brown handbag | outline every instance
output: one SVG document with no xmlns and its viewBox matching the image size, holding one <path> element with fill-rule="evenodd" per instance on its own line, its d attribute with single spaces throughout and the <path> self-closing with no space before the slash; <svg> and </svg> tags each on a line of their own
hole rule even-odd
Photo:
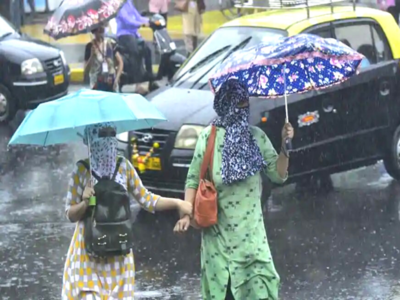
<svg viewBox="0 0 400 300">
<path fill-rule="evenodd" d="M 175 10 L 185 13 L 188 12 L 189 6 L 189 4 L 190 0 L 175 0 Z"/>
<path fill-rule="evenodd" d="M 214 149 L 216 133 L 216 127 L 212 126 L 211 132 L 207 142 L 207 146 L 201 167 L 199 184 L 196 195 L 195 200 L 194 213 L 194 217 L 195 221 L 200 228 L 206 228 L 216 224 L 218 220 L 217 213 L 218 215 L 217 198 L 217 192 L 214 185 L 212 181 L 213 160 L 214 156 Z M 210 180 L 206 180 L 207 170 L 209 175 Z"/>
</svg>

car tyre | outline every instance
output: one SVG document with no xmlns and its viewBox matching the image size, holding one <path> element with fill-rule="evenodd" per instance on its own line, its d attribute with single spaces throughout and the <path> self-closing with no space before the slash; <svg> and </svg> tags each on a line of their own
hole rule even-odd
<svg viewBox="0 0 400 300">
<path fill-rule="evenodd" d="M 394 132 L 389 147 L 388 152 L 385 158 L 384 159 L 384 165 L 387 172 L 391 177 L 397 180 L 400 180 L 400 126 L 398 126 Z"/>
<path fill-rule="evenodd" d="M 0 123 L 7 122 L 11 120 L 15 115 L 17 110 L 17 106 L 15 101 L 12 98 L 11 94 L 7 88 L 5 86 L 0 84 Z"/>
</svg>

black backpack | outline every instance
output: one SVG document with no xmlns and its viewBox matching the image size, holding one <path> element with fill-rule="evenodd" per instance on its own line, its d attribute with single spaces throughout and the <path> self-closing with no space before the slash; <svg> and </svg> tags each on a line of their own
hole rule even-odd
<svg viewBox="0 0 400 300">
<path fill-rule="evenodd" d="M 96 202 L 96 206 L 89 206 L 84 217 L 84 238 L 86 250 L 89 256 L 96 257 L 120 256 L 129 254 L 133 246 L 133 236 L 130 206 L 130 201 L 128 193 L 124 186 L 114 181 L 123 158 L 119 157 L 114 173 L 112 178 L 100 178 L 92 170 L 92 174 L 98 181 L 94 187 Z M 90 170 L 89 164 L 85 161 L 78 161 L 88 170 Z"/>
</svg>

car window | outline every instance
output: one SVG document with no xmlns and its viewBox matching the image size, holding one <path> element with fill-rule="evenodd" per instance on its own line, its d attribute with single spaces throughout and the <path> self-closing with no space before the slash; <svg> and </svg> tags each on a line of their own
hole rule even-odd
<svg viewBox="0 0 400 300">
<path fill-rule="evenodd" d="M 307 31 L 307 33 L 313 34 L 319 36 L 323 38 L 332 38 L 331 29 L 329 27 L 326 27 L 322 28 L 318 28 Z"/>
<path fill-rule="evenodd" d="M 387 40 L 386 37 L 381 28 L 378 24 L 375 24 L 375 25 L 371 27 L 375 45 L 377 52 L 378 58 L 378 62 L 383 61 L 387 61 L 392 59 L 392 54 Z"/>
<path fill-rule="evenodd" d="M 9 22 L 0 16 L 0 37 L 2 37 L 9 34 L 10 33 L 14 33 L 15 31 L 15 30 Z"/>
<path fill-rule="evenodd" d="M 266 42 L 271 39 L 282 36 L 288 36 L 286 31 L 269 28 L 245 27 L 225 27 L 217 30 L 204 42 L 185 65 L 185 66 L 178 71 L 175 78 L 179 78 L 183 74 L 216 51 L 225 47 L 227 48 L 218 55 L 223 56 L 230 48 L 235 46 L 250 37 L 251 38 L 244 48 L 247 48 L 258 44 L 262 42 Z"/>
<path fill-rule="evenodd" d="M 335 34 L 336 38 L 355 50 L 364 55 L 365 57 L 361 63 L 361 68 L 390 59 L 390 52 L 388 48 L 382 32 L 379 33 L 373 23 L 353 23 L 340 24 L 335 27 Z"/>
</svg>

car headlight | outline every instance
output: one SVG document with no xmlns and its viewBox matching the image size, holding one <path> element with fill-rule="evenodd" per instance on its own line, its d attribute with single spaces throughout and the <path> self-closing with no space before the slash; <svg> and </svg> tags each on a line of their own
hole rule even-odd
<svg viewBox="0 0 400 300">
<path fill-rule="evenodd" d="M 23 75 L 30 75 L 38 73 L 45 72 L 41 63 L 37 58 L 32 58 L 34 59 L 25 60 L 21 65 L 21 71 Z"/>
<path fill-rule="evenodd" d="M 129 132 L 123 132 L 125 133 L 121 133 L 117 135 L 117 138 L 119 141 L 127 143 L 129 138 Z"/>
<path fill-rule="evenodd" d="M 186 149 L 195 149 L 196 144 L 199 136 L 201 132 L 205 127 L 204 126 L 194 125 L 183 125 L 180 129 L 176 137 L 174 146 L 175 148 Z"/>
<path fill-rule="evenodd" d="M 62 60 L 64 66 L 68 65 L 67 64 L 67 61 L 65 55 L 63 51 L 60 51 L 59 53 Z"/>
</svg>

